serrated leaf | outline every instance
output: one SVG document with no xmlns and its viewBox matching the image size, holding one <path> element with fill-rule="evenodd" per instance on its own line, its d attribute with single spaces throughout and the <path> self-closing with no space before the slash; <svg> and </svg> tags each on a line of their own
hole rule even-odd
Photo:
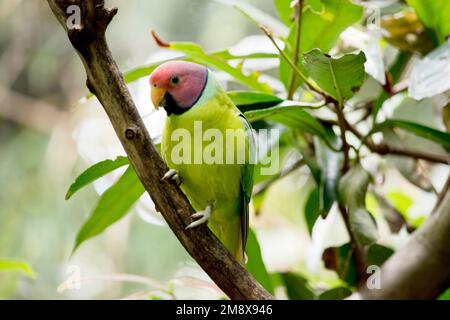
<svg viewBox="0 0 450 320">
<path fill-rule="evenodd" d="M 10 259 L 0 259 L 0 272 L 5 272 L 9 271 L 14 272 L 18 272 L 23 274 L 28 277 L 33 278 L 37 277 L 35 272 L 31 267 L 30 265 L 23 261 Z"/>
<path fill-rule="evenodd" d="M 310 76 L 325 92 L 338 101 L 340 105 L 353 96 L 361 87 L 365 79 L 365 73 L 364 64 L 366 60 L 364 53 L 354 54 L 347 54 L 339 58 L 333 58 L 324 54 L 319 49 L 315 49 L 304 54 L 304 65 Z"/>
<path fill-rule="evenodd" d="M 339 200 L 341 204 L 345 205 L 348 211 L 350 228 L 354 234 L 357 242 L 361 245 L 368 245 L 374 243 L 378 238 L 378 233 L 375 221 L 369 212 L 365 209 L 365 198 L 370 180 L 370 176 L 359 163 L 352 167 L 341 179 L 339 183 Z"/>
<path fill-rule="evenodd" d="M 450 134 L 446 132 L 441 131 L 416 123 L 412 122 L 403 120 L 390 119 L 376 125 L 373 129 L 371 133 L 381 131 L 387 128 L 399 128 L 439 144 L 445 148 L 450 149 Z"/>
<path fill-rule="evenodd" d="M 101 233 L 111 225 L 120 219 L 126 214 L 145 191 L 132 166 L 129 166 L 128 168 L 119 180 L 102 194 L 95 208 L 90 216 L 78 232 L 73 252 L 85 241 Z"/>
<path fill-rule="evenodd" d="M 367 60 L 364 65 L 366 73 L 375 79 L 382 85 L 386 85 L 386 68 L 383 57 L 383 51 L 381 45 L 380 37 L 378 35 L 360 30 L 356 27 L 348 27 L 340 36 L 341 40 L 347 48 L 347 46 L 358 49 L 364 52 Z"/>
<path fill-rule="evenodd" d="M 248 238 L 246 247 L 246 251 L 248 259 L 246 266 L 247 269 L 253 276 L 266 290 L 272 294 L 274 293 L 274 289 L 269 275 L 267 271 L 264 263 L 262 258 L 261 251 L 259 244 L 254 232 L 250 227 L 248 234 Z"/>
<path fill-rule="evenodd" d="M 302 20 L 301 37 L 298 68 L 304 71 L 301 59 L 303 53 L 315 48 L 321 49 L 322 51 L 327 52 L 333 47 L 341 33 L 348 27 L 362 19 L 363 15 L 363 8 L 353 3 L 349 0 L 328 0 L 320 4 L 315 4 L 310 0 L 305 7 Z M 280 79 L 284 84 L 286 88 L 289 88 L 292 70 L 288 63 L 280 56 L 280 66 L 279 71 L 280 75 Z M 292 23 L 289 33 L 284 51 L 289 57 L 294 57 L 296 38 L 296 26 Z M 297 79 L 295 89 L 302 83 Z"/>
<path fill-rule="evenodd" d="M 101 177 L 113 171 L 118 168 L 129 164 L 128 158 L 123 156 L 119 156 L 114 160 L 105 160 L 95 164 L 87 169 L 81 174 L 77 177 L 75 181 L 72 183 L 67 192 L 65 198 L 67 200 L 76 192 L 85 186 L 91 183 Z"/>
</svg>

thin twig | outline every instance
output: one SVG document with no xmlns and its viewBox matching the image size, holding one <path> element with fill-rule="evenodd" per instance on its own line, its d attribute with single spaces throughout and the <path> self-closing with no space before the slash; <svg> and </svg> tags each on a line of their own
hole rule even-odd
<svg viewBox="0 0 450 320">
<path fill-rule="evenodd" d="M 269 180 L 261 183 L 255 186 L 254 189 L 253 195 L 257 195 L 262 193 L 265 191 L 272 185 L 277 181 L 281 180 L 280 179 L 285 177 L 294 171 L 300 168 L 305 164 L 303 159 L 300 159 L 290 166 L 284 170 L 280 171 L 280 173 L 274 176 Z"/>
<path fill-rule="evenodd" d="M 304 82 L 308 87 L 311 90 L 323 96 L 328 102 L 331 98 L 324 92 L 319 88 L 308 80 L 308 79 L 305 75 L 297 66 L 278 45 L 270 31 L 264 26 L 260 26 L 261 30 L 264 32 L 274 45 L 279 52 L 283 59 L 290 65 L 293 70 Z"/>
<path fill-rule="evenodd" d="M 350 242 L 355 260 L 357 275 L 358 283 L 360 284 L 364 283 L 367 278 L 365 257 L 365 253 L 364 248 L 359 245 L 357 241 L 354 233 L 351 227 L 350 222 L 349 212 L 343 204 L 338 203 L 338 207 L 345 224 L 347 230 L 350 238 Z"/>
<path fill-rule="evenodd" d="M 89 90 L 95 94 L 103 106 L 128 157 L 143 185 L 151 197 L 157 209 L 162 215 L 180 242 L 223 292 L 233 299 L 269 299 L 273 298 L 246 270 L 230 253 L 212 233 L 206 225 L 191 229 L 185 230 L 194 212 L 188 200 L 175 183 L 170 181 L 160 181 L 168 168 L 159 155 L 141 118 L 136 108 L 119 69 L 110 52 L 105 37 L 105 33 L 108 25 L 117 12 L 117 8 L 111 9 L 104 8 L 104 0 L 47 0 L 54 14 L 67 32 L 69 39 L 81 58 L 87 74 L 87 85 Z M 67 22 L 68 16 L 67 11 L 68 5 L 77 5 L 81 10 L 81 25 L 68 26 Z"/>
<path fill-rule="evenodd" d="M 295 65 L 298 65 L 299 59 L 301 39 L 302 26 L 303 8 L 303 0 L 298 0 L 298 3 L 296 3 L 297 13 L 296 37 L 296 39 L 294 51 L 294 57 L 293 61 Z M 292 99 L 295 91 L 296 74 L 293 71 L 291 74 L 290 81 L 287 98 L 290 100 Z"/>
</svg>

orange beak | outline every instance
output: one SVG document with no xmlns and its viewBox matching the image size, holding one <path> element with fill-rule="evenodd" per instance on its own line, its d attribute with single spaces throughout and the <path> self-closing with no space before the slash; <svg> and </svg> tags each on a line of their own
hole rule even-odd
<svg viewBox="0 0 450 320">
<path fill-rule="evenodd" d="M 165 93 L 166 95 L 166 91 L 165 89 L 153 86 L 151 88 L 151 99 L 155 109 L 158 109 L 160 105 L 164 98 Z"/>
</svg>

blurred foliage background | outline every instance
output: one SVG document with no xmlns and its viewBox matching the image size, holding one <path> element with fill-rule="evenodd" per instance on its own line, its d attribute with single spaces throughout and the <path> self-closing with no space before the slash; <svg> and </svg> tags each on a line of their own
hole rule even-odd
<svg viewBox="0 0 450 320">
<path fill-rule="evenodd" d="M 184 268 L 186 275 L 200 273 L 168 228 L 145 223 L 134 214 L 121 221 L 105 234 L 89 243 L 70 259 L 70 254 L 77 230 L 90 211 L 97 195 L 93 188 L 78 194 L 76 202 L 64 201 L 65 192 L 78 173 L 87 166 L 80 157 L 73 137 L 76 126 L 90 111 L 103 117 L 101 109 L 90 110 L 77 106 L 77 101 L 87 93 L 82 65 L 45 1 L 1 0 L 0 5 L 0 159 L 0 256 L 28 261 L 38 275 L 33 281 L 14 274 L 0 274 L 0 298 L 62 299 L 67 298 L 120 298 L 146 288 L 146 284 L 130 283 L 101 276 L 125 273 L 140 275 L 157 280 L 163 286 Z M 161 30 L 168 39 L 195 41 L 210 49 L 230 46 L 243 37 L 257 32 L 257 28 L 234 9 L 206 0 L 190 1 L 188 6 L 184 0 L 154 1 L 108 1 L 108 5 L 120 7 L 119 18 L 110 26 L 108 40 L 117 62 L 123 71 L 144 63 L 157 48 L 150 36 L 150 29 Z M 83 289 L 58 293 L 57 288 L 67 277 L 66 270 L 69 265 L 80 265 L 83 274 L 94 277 Z M 271 1 L 263 1 L 262 8 L 274 11 Z M 110 139 L 115 140 L 114 132 L 110 131 Z"/>
<path fill-rule="evenodd" d="M 116 137 L 97 100 L 84 98 L 86 94 L 84 68 L 45 1 L 0 0 L 0 257 L 18 264 L 15 272 L 0 272 L 0 299 L 39 299 L 178 298 L 220 298 L 221 294 L 204 273 L 188 255 L 144 198 L 129 214 L 100 235 L 87 242 L 71 256 L 77 231 L 86 219 L 98 197 L 123 171 L 115 172 L 101 179 L 75 196 L 77 201 L 64 201 L 66 190 L 77 175 L 90 165 L 123 153 Z M 314 298 L 316 293 L 335 288 L 346 291 L 333 297 L 346 296 L 348 283 L 326 267 L 321 255 L 327 247 L 340 247 L 349 241 L 342 219 L 334 206 L 326 219 L 319 218 L 313 228 L 305 218 L 304 209 L 311 192 L 316 187 L 309 171 L 303 167 L 276 181 L 264 194 L 264 201 L 255 205 L 258 214 L 253 213 L 251 223 L 260 245 L 265 266 L 271 275 L 277 298 Z M 170 53 L 162 52 L 151 39 L 150 30 L 156 30 L 164 39 L 196 42 L 206 50 L 234 48 L 245 52 L 255 50 L 277 53 L 257 26 L 233 7 L 211 0 L 121 1 L 107 1 L 107 6 L 119 6 L 119 12 L 108 30 L 107 38 L 112 52 L 122 72 L 168 57 Z M 392 156 L 381 160 L 368 157 L 364 166 L 369 172 L 383 172 L 375 176 L 377 185 L 367 196 L 366 205 L 376 219 L 380 236 L 379 243 L 394 250 L 407 241 L 409 229 L 418 227 L 433 208 L 438 192 L 444 185 L 449 169 L 443 165 L 430 166 Z M 413 55 L 416 62 L 435 48 L 437 40 L 425 36 L 423 27 L 412 10 L 404 11 L 403 1 L 360 1 L 368 11 L 374 6 L 383 9 L 383 38 L 377 42 L 383 53 L 383 63 L 390 67 L 401 54 Z M 386 115 L 417 122 L 445 131 L 440 111 L 447 101 L 443 96 L 417 102 L 405 96 L 403 88 L 383 105 Z M 150 115 L 147 79 L 129 85 L 144 118 L 156 135 L 162 124 L 162 118 Z M 380 94 L 382 86 L 376 82 L 377 76 L 384 77 L 384 72 L 376 74 L 376 67 L 351 105 L 356 109 L 353 118 L 361 116 L 357 108 L 359 103 L 372 100 Z M 358 29 L 343 33 L 334 46 L 334 53 L 350 51 L 356 47 L 370 53 L 370 44 L 358 44 Z M 273 0 L 248 0 L 240 2 L 252 5 L 274 17 L 279 16 Z M 402 216 L 406 223 L 393 231 L 381 215 L 386 208 Z M 277 71 L 267 71 L 267 80 L 278 94 L 284 93 L 285 87 L 277 78 Z M 408 143 L 445 154 L 442 149 L 410 134 Z M 269 69 L 278 68 L 278 61 L 269 60 L 261 64 Z M 222 73 L 219 77 L 230 90 L 236 87 Z M 70 278 L 81 275 L 81 286 L 74 286 Z M 341 255 L 345 253 L 327 250 L 328 255 Z M 303 288 L 295 293 L 289 290 L 294 288 Z M 286 287 L 280 283 L 295 284 Z"/>
</svg>

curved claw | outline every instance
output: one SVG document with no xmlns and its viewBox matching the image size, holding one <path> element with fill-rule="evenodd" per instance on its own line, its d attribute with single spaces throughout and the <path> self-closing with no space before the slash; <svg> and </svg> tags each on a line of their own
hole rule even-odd
<svg viewBox="0 0 450 320">
<path fill-rule="evenodd" d="M 163 181 L 169 179 L 173 180 L 178 186 L 182 184 L 183 181 L 179 174 L 179 171 L 175 169 L 169 169 L 164 175 L 161 179 L 161 181 Z"/>
<path fill-rule="evenodd" d="M 211 216 L 212 210 L 212 206 L 210 203 L 205 209 L 205 210 L 197 212 L 191 215 L 192 218 L 199 218 L 199 219 L 191 223 L 187 226 L 186 225 L 185 230 L 196 227 L 202 224 L 207 222 Z"/>
<path fill-rule="evenodd" d="M 178 174 L 178 170 L 173 169 L 169 169 L 164 175 L 161 179 L 161 180 L 165 180 L 169 178 L 172 178 L 173 176 Z"/>
</svg>

